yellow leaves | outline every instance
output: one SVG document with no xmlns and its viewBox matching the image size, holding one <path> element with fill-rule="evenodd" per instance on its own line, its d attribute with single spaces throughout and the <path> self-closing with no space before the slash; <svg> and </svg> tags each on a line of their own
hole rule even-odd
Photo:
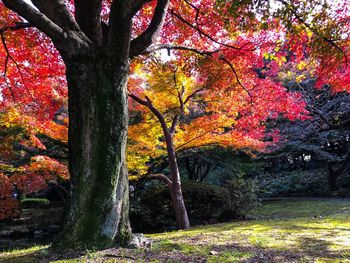
<svg viewBox="0 0 350 263">
<path fill-rule="evenodd" d="M 128 147 L 127 161 L 129 173 L 129 180 L 136 180 L 146 174 L 148 169 L 147 162 L 151 161 L 150 160 L 149 155 L 148 157 L 145 153 L 144 155 L 140 155 L 140 153 L 136 154 L 136 152 L 131 150 L 133 148 Z"/>
<path fill-rule="evenodd" d="M 275 59 L 279 66 L 282 66 L 286 61 L 287 63 L 287 60 L 285 56 L 280 56 Z"/>
<path fill-rule="evenodd" d="M 9 107 L 4 113 L 0 115 L 0 126 L 4 126 L 7 128 L 8 128 L 20 125 L 21 124 L 21 120 L 20 118 L 21 116 L 17 108 L 13 107 Z"/>
<path fill-rule="evenodd" d="M 313 32 L 310 30 L 306 30 L 307 35 L 309 38 L 310 40 L 313 35 Z"/>
<path fill-rule="evenodd" d="M 271 55 L 272 54 L 264 52 L 263 54 L 263 58 L 266 59 L 270 59 Z"/>
<path fill-rule="evenodd" d="M 162 136 L 162 131 L 160 126 L 156 119 L 149 112 L 144 112 L 143 119 L 139 123 L 129 126 L 128 133 L 127 161 L 128 165 L 129 175 L 129 180 L 135 180 L 140 177 L 141 177 L 147 173 L 148 169 L 147 163 L 153 158 L 163 155 L 165 152 L 164 143 L 160 139 Z"/>
<path fill-rule="evenodd" d="M 300 70 L 300 71 L 305 69 L 307 65 L 305 61 L 301 61 L 298 65 L 297 63 L 297 69 Z"/>
<path fill-rule="evenodd" d="M 265 53 L 267 52 L 263 53 L 263 55 L 264 59 L 274 61 L 276 61 L 279 66 L 282 66 L 286 61 L 287 63 L 287 60 L 285 56 L 272 54 L 273 53 Z M 279 50 L 278 46 L 275 50 L 276 51 L 278 51 Z"/>
<path fill-rule="evenodd" d="M 299 83 L 307 78 L 305 75 L 301 74 L 302 75 L 298 75 L 296 78 L 296 81 L 299 82 Z"/>
</svg>

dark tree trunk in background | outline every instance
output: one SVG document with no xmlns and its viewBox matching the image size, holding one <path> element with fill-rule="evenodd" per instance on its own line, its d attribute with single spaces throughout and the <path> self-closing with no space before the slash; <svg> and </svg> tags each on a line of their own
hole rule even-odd
<svg viewBox="0 0 350 263">
<path fill-rule="evenodd" d="M 338 191 L 339 189 L 339 187 L 337 183 L 338 179 L 348 167 L 350 163 L 350 148 L 348 148 L 346 155 L 343 161 L 342 162 L 337 168 L 332 165 L 333 164 L 329 162 L 328 165 L 328 181 L 329 191 Z"/>
<path fill-rule="evenodd" d="M 185 157 L 184 160 L 184 166 L 186 170 L 189 180 L 199 182 L 204 182 L 205 178 L 208 176 L 210 171 L 213 166 L 211 163 L 204 161 L 206 160 L 201 160 L 200 157 L 194 156 L 190 157 Z"/>
<path fill-rule="evenodd" d="M 341 173 L 336 169 L 334 169 L 329 163 L 328 168 L 328 187 L 329 191 L 338 191 L 339 189 L 338 184 L 337 186 L 337 181 Z"/>
</svg>

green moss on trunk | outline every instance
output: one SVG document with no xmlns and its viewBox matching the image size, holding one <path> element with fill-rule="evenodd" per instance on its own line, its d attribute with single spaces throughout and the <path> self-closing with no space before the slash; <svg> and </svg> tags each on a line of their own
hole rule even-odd
<svg viewBox="0 0 350 263">
<path fill-rule="evenodd" d="M 123 63 L 111 63 L 101 55 L 90 60 L 78 61 L 67 65 L 67 77 L 69 89 L 69 114 L 70 122 L 69 131 L 70 167 L 71 179 L 70 200 L 66 215 L 63 231 L 53 246 L 62 247 L 104 248 L 114 245 L 116 241 L 121 245 L 125 245 L 131 237 L 128 215 L 129 204 L 127 171 L 125 167 L 125 154 L 128 119 L 126 85 L 128 73 L 128 65 Z"/>
</svg>

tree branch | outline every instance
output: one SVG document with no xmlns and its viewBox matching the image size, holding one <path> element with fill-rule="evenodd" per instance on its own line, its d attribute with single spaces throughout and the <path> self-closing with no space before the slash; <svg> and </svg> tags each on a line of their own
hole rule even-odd
<svg viewBox="0 0 350 263">
<path fill-rule="evenodd" d="M 140 104 L 147 107 L 158 119 L 160 123 L 163 130 L 164 134 L 169 133 L 169 131 L 164 117 L 160 111 L 154 107 L 150 99 L 146 96 L 146 100 L 142 100 L 142 99 L 133 94 L 129 94 L 129 98 L 130 97 L 135 101 Z"/>
<path fill-rule="evenodd" d="M 144 106 L 147 106 L 147 101 L 143 100 L 135 95 L 133 94 L 129 94 L 128 96 L 130 97 L 135 101 L 140 104 Z"/>
<path fill-rule="evenodd" d="M 251 43 L 246 43 L 240 47 L 235 46 L 225 43 L 219 41 L 215 39 L 211 36 L 199 28 L 198 26 L 194 25 L 193 24 L 182 17 L 177 13 L 172 10 L 171 11 L 172 15 L 173 15 L 181 21 L 190 27 L 194 29 L 200 34 L 204 36 L 213 42 L 222 46 L 238 50 L 247 51 L 254 51 L 258 48 L 256 47 L 247 49 L 244 47 Z"/>
<path fill-rule="evenodd" d="M 160 180 L 164 182 L 168 187 L 171 187 L 172 183 L 172 182 L 169 178 L 162 174 L 151 174 L 153 175 L 149 175 L 145 177 L 145 179 L 152 180 Z"/>
<path fill-rule="evenodd" d="M 129 19 L 130 17 L 130 19 L 147 3 L 153 1 L 151 0 L 134 0 L 130 9 Z"/>
<path fill-rule="evenodd" d="M 97 45 L 102 45 L 102 27 L 101 20 L 102 0 L 74 0 L 75 6 L 75 17 L 77 22 L 81 29 L 90 40 Z"/>
<path fill-rule="evenodd" d="M 51 20 L 57 25 L 65 31 L 71 30 L 76 31 L 80 31 L 80 29 L 66 5 L 63 0 L 53 0 L 49 1 L 45 0 L 31 0 L 34 5 L 39 9 L 41 13 L 48 17 Z"/>
<path fill-rule="evenodd" d="M 236 71 L 232 64 L 224 57 L 222 56 L 219 58 L 224 61 L 227 65 L 228 64 L 234 74 L 236 78 L 237 83 L 244 89 L 250 98 L 250 99 L 252 103 L 252 98 L 251 94 L 247 88 L 242 84 Z"/>
<path fill-rule="evenodd" d="M 6 53 L 6 57 L 4 65 L 4 72 L 3 77 L 5 78 L 5 82 L 11 93 L 11 95 L 14 102 L 15 100 L 15 96 L 10 84 L 6 81 L 7 69 L 8 63 L 10 59 L 13 63 L 14 63 L 19 74 L 23 85 L 25 88 L 27 92 L 32 99 L 33 100 L 35 100 L 25 83 L 23 74 L 19 65 L 17 62 L 10 53 L 10 52 L 7 46 L 4 34 L 5 31 L 1 31 L 0 29 L 1 41 L 2 43 Z M 17 83 L 14 84 L 17 86 Z"/>
<path fill-rule="evenodd" d="M 190 99 L 203 90 L 207 88 L 208 87 L 204 86 L 194 91 L 193 93 L 186 97 L 185 101 L 184 102 L 185 105 Z"/>
<path fill-rule="evenodd" d="M 341 52 L 344 57 L 346 66 L 348 65 L 348 58 L 344 50 L 333 41 L 332 39 L 328 38 L 320 33 L 315 29 L 308 23 L 298 14 L 297 9 L 294 5 L 290 4 L 284 0 L 276 0 L 281 3 L 289 10 L 290 10 L 297 20 L 307 28 L 313 33 L 319 37 L 324 41 L 330 45 L 335 48 L 340 52 Z"/>
<path fill-rule="evenodd" d="M 158 0 L 157 3 L 154 13 L 153 17 L 147 29 L 137 37 L 131 41 L 130 46 L 130 50 L 129 57 L 132 58 L 143 53 L 155 40 L 155 39 L 158 35 L 164 23 L 169 4 L 169 0 Z"/>
<path fill-rule="evenodd" d="M 190 51 L 196 53 L 200 55 L 206 55 L 211 56 L 211 55 L 220 51 L 220 49 L 217 49 L 213 51 L 202 51 L 194 48 L 183 46 L 178 46 L 167 44 L 160 44 L 162 45 L 153 46 L 146 49 L 142 54 L 149 54 L 156 51 L 164 49 L 167 49 L 168 51 L 169 56 L 170 54 L 170 50 L 177 50 Z"/>
<path fill-rule="evenodd" d="M 5 27 L 0 28 L 0 33 L 3 33 L 7 31 L 14 31 L 23 29 L 33 27 L 30 23 L 26 22 L 15 22 L 15 25 L 7 26 L 3 26 Z"/>
<path fill-rule="evenodd" d="M 8 8 L 12 10 L 17 13 L 25 19 L 31 24 L 36 27 L 47 35 L 52 39 L 57 41 L 63 39 L 63 30 L 56 24 L 46 16 L 38 11 L 22 0 L 3 0 L 4 5 Z"/>
</svg>

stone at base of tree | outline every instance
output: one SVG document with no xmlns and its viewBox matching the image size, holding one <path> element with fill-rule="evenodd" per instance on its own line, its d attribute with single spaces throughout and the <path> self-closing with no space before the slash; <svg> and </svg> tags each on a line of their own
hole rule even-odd
<svg viewBox="0 0 350 263">
<path fill-rule="evenodd" d="M 145 237 L 142 233 L 134 233 L 136 234 L 132 234 L 132 237 L 128 245 L 129 248 L 142 248 L 151 249 L 152 247 L 153 240 L 150 239 Z"/>
<path fill-rule="evenodd" d="M 217 255 L 220 253 L 218 252 L 213 250 L 208 253 L 211 255 Z"/>
</svg>

